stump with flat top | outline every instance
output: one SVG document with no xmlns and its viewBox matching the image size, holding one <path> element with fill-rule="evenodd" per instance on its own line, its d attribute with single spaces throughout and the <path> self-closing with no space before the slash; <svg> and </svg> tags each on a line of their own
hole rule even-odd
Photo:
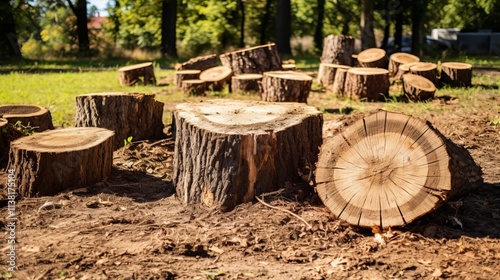
<svg viewBox="0 0 500 280">
<path fill-rule="evenodd" d="M 260 90 L 260 86 L 259 86 L 262 79 L 262 75 L 260 74 L 240 74 L 242 75 L 238 75 L 232 76 L 231 85 L 231 92 L 236 92 L 240 91 L 247 92 L 254 91 L 258 91 Z"/>
<path fill-rule="evenodd" d="M 227 53 L 220 55 L 220 59 L 223 65 L 229 67 L 235 75 L 250 73 L 262 74 L 264 72 L 278 70 L 282 70 L 282 60 L 278 52 L 275 43 L 263 45 Z"/>
<path fill-rule="evenodd" d="M 163 107 L 163 103 L 155 100 L 155 95 L 135 93 L 126 93 L 115 92 L 111 93 L 95 93 L 79 95 L 76 98 L 76 110 L 75 127 L 97 127 L 106 128 L 115 132 L 115 136 L 113 145 L 113 149 L 117 149 L 124 146 L 124 140 L 132 137 L 132 141 L 152 139 L 159 139 L 163 137 L 163 130 L 164 126 L 162 121 Z"/>
<path fill-rule="evenodd" d="M 396 76 L 399 70 L 399 66 L 406 63 L 415 63 L 420 61 L 420 58 L 414 55 L 407 53 L 401 52 L 397 52 L 399 53 L 394 53 L 390 56 L 389 60 L 389 64 L 388 68 L 390 77 L 391 76 Z"/>
<path fill-rule="evenodd" d="M 156 85 L 156 80 L 154 70 L 152 62 L 144 63 L 122 67 L 119 68 L 118 71 L 120 83 L 123 86 L 131 86 L 135 84 L 142 84 L 146 85 L 149 84 Z"/>
<path fill-rule="evenodd" d="M 177 197 L 185 204 L 200 204 L 229 211 L 239 204 L 253 201 L 256 195 L 281 189 L 286 183 L 299 182 L 304 174 L 309 174 L 314 167 L 322 140 L 322 114 L 313 107 L 300 103 L 274 103 L 254 101 L 241 101 L 216 99 L 195 103 L 185 103 L 177 105 L 173 114 L 173 129 L 175 141 L 175 149 L 173 166 L 173 182 L 176 188 Z"/>
<path fill-rule="evenodd" d="M 481 169 L 475 162 L 467 150 L 454 144 L 429 123 L 420 119 L 402 114 L 384 111 L 376 111 L 343 125 L 332 137 L 325 140 L 318 161 L 316 175 L 317 191 L 321 199 L 334 215 L 354 225 L 366 227 L 378 226 L 382 228 L 406 225 L 420 217 L 435 210 L 449 199 L 456 198 L 481 186 L 483 182 Z"/>
<path fill-rule="evenodd" d="M 186 80 L 189 80 L 198 79 L 200 75 L 201 71 L 199 70 L 180 70 L 175 72 L 174 81 L 176 88 L 182 88 L 182 82 Z"/>
<path fill-rule="evenodd" d="M 344 89 L 345 95 L 353 100 L 372 101 L 384 101 L 388 97 L 389 87 L 390 85 L 388 77 L 388 70 L 379 68 L 362 68 L 354 67 L 347 71 Z"/>
<path fill-rule="evenodd" d="M 443 84 L 451 85 L 449 86 L 453 87 L 468 87 L 472 85 L 472 64 L 453 62 L 447 62 L 441 64 L 441 75 L 440 79 Z"/>
<path fill-rule="evenodd" d="M 24 126 L 36 132 L 41 132 L 50 129 L 54 129 L 54 128 L 50 111 L 45 108 L 41 106 L 36 105 L 14 104 L 9 104 L 7 105 L 0 105 L 0 117 L 7 120 L 10 124 L 14 125 L 19 122 L 23 126 Z"/>
<path fill-rule="evenodd" d="M 47 131 L 20 138 L 12 142 L 10 146 L 9 162 L 7 169 L 15 169 L 17 187 L 20 194 L 25 197 L 36 197 L 56 194 L 70 187 L 87 186 L 105 180 L 111 171 L 113 158 L 113 132 L 102 128 L 86 127 L 84 128 L 70 128 Z"/>
<path fill-rule="evenodd" d="M 207 90 L 207 83 L 204 81 L 197 79 L 195 79 L 191 80 L 184 80 L 181 87 L 184 92 L 190 96 L 204 96 L 206 95 L 205 91 Z"/>
<path fill-rule="evenodd" d="M 215 91 L 221 91 L 226 84 L 231 80 L 232 72 L 231 68 L 224 66 L 219 66 L 207 69 L 200 73 L 199 79 L 206 82 L 208 88 L 210 88 Z"/>
<path fill-rule="evenodd" d="M 403 77 L 403 89 L 404 93 L 408 98 L 409 100 L 416 101 L 425 101 L 433 98 L 436 90 L 435 85 L 431 81 L 424 77 L 418 75 L 412 74 L 404 74 Z"/>
<path fill-rule="evenodd" d="M 410 69 L 410 73 L 418 75 L 426 78 L 430 80 L 436 87 L 440 87 L 440 83 L 438 75 L 437 66 L 435 63 L 425 62 L 419 62 L 409 67 L 411 68 Z"/>
<path fill-rule="evenodd" d="M 382 68 L 387 69 L 388 67 L 388 60 L 386 52 L 384 49 L 376 48 L 370 48 L 360 52 L 357 56 L 357 58 L 358 62 L 361 67 L 378 68 Z"/>
<path fill-rule="evenodd" d="M 202 71 L 210 68 L 218 66 L 219 63 L 218 56 L 214 54 L 211 55 L 203 56 L 192 58 L 185 62 L 184 63 L 175 65 L 175 70 L 179 71 L 182 70 L 198 70 Z"/>
<path fill-rule="evenodd" d="M 345 68 L 347 69 L 338 68 L 340 69 L 337 69 L 333 83 L 331 87 L 327 87 L 327 91 L 331 91 L 334 95 L 339 96 L 341 97 L 346 96 L 345 89 L 345 83 L 347 72 L 350 68 Z"/>
<path fill-rule="evenodd" d="M 322 55 L 320 59 L 321 63 L 337 64 L 342 65 L 353 66 L 353 60 L 352 56 L 354 51 L 355 39 L 350 36 L 341 35 L 337 36 L 333 35 L 328 35 L 324 40 L 323 46 Z"/>
<path fill-rule="evenodd" d="M 306 103 L 312 86 L 312 77 L 309 76 L 300 72 L 290 71 L 274 71 L 270 72 L 264 72 L 262 80 L 262 89 L 261 98 L 263 101 L 278 102 L 301 102 Z"/>
<path fill-rule="evenodd" d="M 320 63 L 318 73 L 318 77 L 317 77 L 319 85 L 323 85 L 324 87 L 328 87 L 332 85 L 334 81 L 336 73 L 339 69 L 347 69 L 351 68 L 350 66 L 334 64 L 322 63 Z"/>
<path fill-rule="evenodd" d="M 411 67 L 416 64 L 420 62 L 412 62 L 408 63 L 404 63 L 400 65 L 399 64 L 398 71 L 395 76 L 396 81 L 397 80 L 401 80 L 403 75 L 409 73 L 410 73 L 410 67 Z"/>
</svg>

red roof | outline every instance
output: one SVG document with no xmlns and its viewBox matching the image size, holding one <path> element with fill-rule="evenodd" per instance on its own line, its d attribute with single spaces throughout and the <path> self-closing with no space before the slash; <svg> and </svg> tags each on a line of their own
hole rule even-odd
<svg viewBox="0 0 500 280">
<path fill-rule="evenodd" d="M 89 29 L 99 30 L 102 29 L 102 24 L 106 22 L 107 21 L 107 17 L 103 17 L 100 16 L 96 17 L 92 17 L 89 19 L 88 26 Z"/>
</svg>

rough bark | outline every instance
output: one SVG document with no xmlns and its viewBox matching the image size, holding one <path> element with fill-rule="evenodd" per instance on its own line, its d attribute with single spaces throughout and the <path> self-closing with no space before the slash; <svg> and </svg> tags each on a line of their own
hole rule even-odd
<svg viewBox="0 0 500 280">
<path fill-rule="evenodd" d="M 272 72 L 267 72 L 263 74 L 261 99 L 264 101 L 279 102 L 301 102 L 306 103 L 311 89 L 312 81 L 311 77 L 303 73 L 291 71 L 274 71 Z"/>
<path fill-rule="evenodd" d="M 0 105 L 0 117 L 8 120 L 9 123 L 13 125 L 18 122 L 22 125 L 36 132 L 40 132 L 44 131 L 48 129 L 54 129 L 54 128 L 50 111 L 43 107 L 35 105 L 19 105 Z"/>
<path fill-rule="evenodd" d="M 396 53 L 393 53 L 390 57 L 389 62 L 389 66 L 388 68 L 390 77 L 391 76 L 396 76 L 399 70 L 399 66 L 406 63 L 415 63 L 420 61 L 420 58 L 411 54 L 400 52 Z"/>
<path fill-rule="evenodd" d="M 361 36 L 361 46 L 363 50 L 376 47 L 376 43 L 374 29 L 374 0 L 361 0 L 361 11 L 362 9 L 360 22 Z"/>
<path fill-rule="evenodd" d="M 323 50 L 321 58 L 321 63 L 337 64 L 351 66 L 353 63 L 352 59 L 352 55 L 354 51 L 354 45 L 355 41 L 353 37 L 349 36 L 341 35 L 338 36 L 330 35 L 324 38 Z"/>
<path fill-rule="evenodd" d="M 12 4 L 10 3 L 13 1 L 2 1 L 0 4 L 0 59 L 21 58 L 21 53 L 18 41 Z"/>
<path fill-rule="evenodd" d="M 355 100 L 368 101 L 384 101 L 388 96 L 389 87 L 390 85 L 388 77 L 388 70 L 379 68 L 352 68 L 347 71 L 346 78 L 345 87 L 344 91 L 348 97 Z"/>
<path fill-rule="evenodd" d="M 183 81 L 182 86 L 182 90 L 186 93 L 191 96 L 206 96 L 205 92 L 207 89 L 207 83 L 204 81 L 198 79 L 196 80 L 187 80 Z"/>
<path fill-rule="evenodd" d="M 231 79 L 232 73 L 231 67 L 223 66 L 219 66 L 207 69 L 200 73 L 199 79 L 206 82 L 207 87 L 215 91 L 221 91 L 225 85 L 229 83 Z"/>
<path fill-rule="evenodd" d="M 412 74 L 405 74 L 402 79 L 403 81 L 403 87 L 404 93 L 408 98 L 409 100 L 416 101 L 425 101 L 433 98 L 436 90 L 435 85 L 431 81 L 424 77 L 418 75 Z"/>
<path fill-rule="evenodd" d="M 378 48 L 371 48 L 363 51 L 358 54 L 357 57 L 358 62 L 361 67 L 382 68 L 387 69 L 388 67 L 388 60 L 387 55 L 385 50 Z"/>
<path fill-rule="evenodd" d="M 347 95 L 345 91 L 345 82 L 348 69 L 343 69 L 339 68 L 336 72 L 333 84 L 330 88 L 327 88 L 327 90 L 331 91 L 334 95 L 338 96 L 343 97 Z"/>
<path fill-rule="evenodd" d="M 176 34 L 177 4 L 177 0 L 162 0 L 162 14 L 161 31 L 162 37 L 161 42 L 162 52 L 168 56 L 172 58 L 177 58 L 177 52 L 176 43 L 177 39 Z"/>
<path fill-rule="evenodd" d="M 262 74 L 244 74 L 240 75 L 236 75 L 232 77 L 231 84 L 231 92 L 236 92 L 241 91 L 245 92 L 254 91 L 259 91 L 262 78 Z"/>
<path fill-rule="evenodd" d="M 472 85 L 472 65 L 466 63 L 449 62 L 441 64 L 441 75 L 440 79 L 443 84 L 451 85 L 449 86 L 453 87 L 468 87 Z"/>
<path fill-rule="evenodd" d="M 229 67 L 233 72 L 236 75 L 248 73 L 254 73 L 261 74 L 264 72 L 278 70 L 282 70 L 282 61 L 279 55 L 275 43 L 270 43 L 272 44 L 263 45 L 227 53 L 220 55 L 220 59 L 223 65 Z"/>
<path fill-rule="evenodd" d="M 175 67 L 176 70 L 198 70 L 203 71 L 210 68 L 218 66 L 219 62 L 217 55 L 213 54 L 214 55 L 210 55 L 192 58 L 185 62 L 181 64 L 177 64 Z"/>
<path fill-rule="evenodd" d="M 323 50 L 323 46 L 324 34 L 323 30 L 324 26 L 325 8 L 325 4 L 326 0 L 317 0 L 317 19 L 315 27 L 314 38 L 314 44 L 315 48 L 318 52 Z"/>
<path fill-rule="evenodd" d="M 237 204 L 253 201 L 255 196 L 281 188 L 288 182 L 297 182 L 301 180 L 301 175 L 309 174 L 314 167 L 322 140 L 322 114 L 314 108 L 300 103 L 276 103 L 249 101 L 234 101 L 217 99 L 196 103 L 187 103 L 177 105 L 173 115 L 173 128 L 175 140 L 175 147 L 173 175 L 173 182 L 176 187 L 177 196 L 184 204 L 199 204 L 231 211 Z"/>
<path fill-rule="evenodd" d="M 138 64 L 119 68 L 118 71 L 120 83 L 123 86 L 131 86 L 138 83 L 141 84 L 151 84 L 156 85 L 156 80 L 153 65 L 150 61 L 146 63 Z"/>
<path fill-rule="evenodd" d="M 436 87 L 440 87 L 440 83 L 438 75 L 437 66 L 435 63 L 424 62 L 420 62 L 415 64 L 410 67 L 410 73 L 418 75 L 426 78 L 430 80 Z"/>
<path fill-rule="evenodd" d="M 279 53 L 287 55 L 291 55 L 291 50 L 290 39 L 292 34 L 291 25 L 291 0 L 276 0 L 276 24 L 275 33 L 277 49 Z"/>
<path fill-rule="evenodd" d="M 320 63 L 318 73 L 318 84 L 327 87 L 331 86 L 333 83 L 338 69 L 349 69 L 350 67 L 351 66 L 340 65 L 334 64 Z"/>
<path fill-rule="evenodd" d="M 176 88 L 182 88 L 182 82 L 186 80 L 199 79 L 199 78 L 201 71 L 199 70 L 179 70 L 175 72 L 174 81 Z"/>
</svg>

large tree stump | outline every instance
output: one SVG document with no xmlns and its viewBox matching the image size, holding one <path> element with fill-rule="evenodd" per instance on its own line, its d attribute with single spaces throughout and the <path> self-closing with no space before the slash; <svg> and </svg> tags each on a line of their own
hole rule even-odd
<svg viewBox="0 0 500 280">
<path fill-rule="evenodd" d="M 220 59 L 223 65 L 229 67 L 235 75 L 250 73 L 262 74 L 264 72 L 278 70 L 282 70 L 282 61 L 275 44 L 273 43 L 254 47 L 240 50 L 220 55 Z"/>
<path fill-rule="evenodd" d="M 378 226 L 382 228 L 405 225 L 436 209 L 446 201 L 464 194 L 482 185 L 483 181 L 481 169 L 474 161 L 467 150 L 454 144 L 429 123 L 413 117 L 393 112 L 377 111 L 343 126 L 333 137 L 326 139 L 321 149 L 316 174 L 317 192 L 324 203 L 335 216 L 352 224 L 367 227 Z"/>
<path fill-rule="evenodd" d="M 5 163 L 7 162 L 7 157 L 10 145 L 10 141 L 8 133 L 8 126 L 9 124 L 7 119 L 0 118 L 0 168 L 3 168 Z"/>
<path fill-rule="evenodd" d="M 398 71 L 395 76 L 396 81 L 397 80 L 401 80 L 403 75 L 411 72 L 410 71 L 411 66 L 418 64 L 420 62 L 411 62 L 409 63 L 404 63 L 400 65 L 399 64 Z"/>
<path fill-rule="evenodd" d="M 420 61 L 420 58 L 414 55 L 407 53 L 401 52 L 397 52 L 399 53 L 393 53 L 390 57 L 389 62 L 389 66 L 388 68 L 390 77 L 391 76 L 395 76 L 398 72 L 400 64 L 401 65 L 407 63 L 415 63 Z"/>
<path fill-rule="evenodd" d="M 259 86 L 262 79 L 262 75 L 260 74 L 240 74 L 242 75 L 238 75 L 232 76 L 231 85 L 231 91 L 234 92 L 241 91 L 245 92 L 254 91 L 258 91 L 260 90 L 260 86 Z"/>
<path fill-rule="evenodd" d="M 347 72 L 350 68 L 344 69 L 341 68 L 337 69 L 333 83 L 331 87 L 327 88 L 327 90 L 330 90 L 334 95 L 339 96 L 341 97 L 346 96 L 345 89 L 345 84 Z"/>
<path fill-rule="evenodd" d="M 138 83 L 143 84 L 151 84 L 156 85 L 156 80 L 154 70 L 152 62 L 144 63 L 122 67 L 118 69 L 119 78 L 121 86 L 130 86 Z"/>
<path fill-rule="evenodd" d="M 414 65 L 410 66 L 410 73 L 418 75 L 424 77 L 430 80 L 436 87 L 440 87 L 440 83 L 438 75 L 437 66 L 435 63 L 425 62 L 419 62 Z"/>
<path fill-rule="evenodd" d="M 453 62 L 447 62 L 441 64 L 441 77 L 440 79 L 443 84 L 447 84 L 453 87 L 468 87 L 472 85 L 471 81 L 472 81 L 472 64 Z"/>
<path fill-rule="evenodd" d="M 348 69 L 351 67 L 350 66 L 334 64 L 322 63 L 320 63 L 318 73 L 318 77 L 317 77 L 319 85 L 323 85 L 324 87 L 328 87 L 332 85 L 334 81 L 336 73 L 338 69 Z"/>
<path fill-rule="evenodd" d="M 113 132 L 109 130 L 100 128 L 66 128 L 68 129 L 51 130 L 35 134 L 12 141 L 7 169 L 14 169 L 16 174 L 16 180 L 19 192 L 23 197 L 35 197 L 55 194 L 69 187 L 85 186 L 94 184 L 103 180 L 110 174 L 112 168 L 113 154 Z"/>
<path fill-rule="evenodd" d="M 80 127 L 98 127 L 110 129 L 115 132 L 113 149 L 117 149 L 124 146 L 124 140 L 132 137 L 133 141 L 151 139 L 159 139 L 163 137 L 163 130 L 164 126 L 162 121 L 163 107 L 163 103 L 159 102 L 155 100 L 155 95 L 149 95 L 137 93 L 94 93 L 81 95 L 76 97 L 76 113 L 75 126 Z"/>
<path fill-rule="evenodd" d="M 193 80 L 187 80 L 183 81 L 182 86 L 182 90 L 186 93 L 191 96 L 206 96 L 205 92 L 207 89 L 207 83 L 204 81 L 197 79 Z"/>
<path fill-rule="evenodd" d="M 175 72 L 174 81 L 176 88 L 182 88 L 182 82 L 186 80 L 189 80 L 198 79 L 200 75 L 201 71 L 199 70 L 180 70 Z"/>
<path fill-rule="evenodd" d="M 231 68 L 224 66 L 219 66 L 211 68 L 205 70 L 200 74 L 199 79 L 206 82 L 208 87 L 215 91 L 221 91 L 226 84 L 230 81 L 232 74 Z"/>
<path fill-rule="evenodd" d="M 182 70 L 198 70 L 203 71 L 210 68 L 218 66 L 219 61 L 217 55 L 213 54 L 212 55 L 202 56 L 194 58 L 189 59 L 188 61 L 181 64 L 179 64 L 175 65 L 175 70 L 179 71 Z"/>
<path fill-rule="evenodd" d="M 6 119 L 9 123 L 15 125 L 18 121 L 22 125 L 36 132 L 40 132 L 44 131 L 48 129 L 54 129 L 54 128 L 50 111 L 43 107 L 35 105 L 22 105 L 17 104 L 13 105 L 0 105 L 0 117 Z"/>
<path fill-rule="evenodd" d="M 352 68 L 347 71 L 344 91 L 347 97 L 355 100 L 368 101 L 384 101 L 388 97 L 389 87 L 390 85 L 388 77 L 388 70 L 379 68 Z"/>
<path fill-rule="evenodd" d="M 388 60 L 387 55 L 385 50 L 378 48 L 370 48 L 363 51 L 358 54 L 357 59 L 361 67 L 378 68 L 382 68 L 387 69 L 388 67 Z"/>
<path fill-rule="evenodd" d="M 436 90 L 435 85 L 431 81 L 424 77 L 418 75 L 412 74 L 404 74 L 403 77 L 403 86 L 404 94 L 407 96 L 409 100 L 416 101 L 425 101 L 433 98 Z"/>
<path fill-rule="evenodd" d="M 232 210 L 237 204 L 253 201 L 255 196 L 281 188 L 288 182 L 296 182 L 301 180 L 301 174 L 310 174 L 309 169 L 314 167 L 322 140 L 322 114 L 314 108 L 300 103 L 271 103 L 267 102 L 218 100 L 205 101 L 198 103 L 186 103 L 177 105 L 173 115 L 173 123 L 175 142 L 175 148 L 173 174 L 173 182 L 176 187 L 177 197 L 185 204 L 202 204 L 212 207 L 218 207 L 224 210 Z"/>
<path fill-rule="evenodd" d="M 301 102 L 306 103 L 312 86 L 312 77 L 299 72 L 289 71 L 275 71 L 271 72 L 266 72 L 263 74 L 261 99 L 264 101 L 279 102 Z"/>
<path fill-rule="evenodd" d="M 353 37 L 341 35 L 337 36 L 329 35 L 324 38 L 323 51 L 322 49 L 321 63 L 337 64 L 350 66 L 353 64 L 353 60 L 352 56 L 354 51 L 355 40 Z"/>
</svg>

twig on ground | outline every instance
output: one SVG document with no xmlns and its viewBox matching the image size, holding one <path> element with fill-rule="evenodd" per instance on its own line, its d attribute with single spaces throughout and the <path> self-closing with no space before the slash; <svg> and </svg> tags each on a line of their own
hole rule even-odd
<svg viewBox="0 0 500 280">
<path fill-rule="evenodd" d="M 286 209 L 284 209 L 277 207 L 271 205 L 267 203 L 260 199 L 256 196 L 256 198 L 259 202 L 268 207 L 273 209 L 282 211 L 292 215 L 293 216 L 297 218 L 307 225 L 308 229 L 311 229 L 312 227 L 310 224 L 301 217 L 294 213 Z"/>
</svg>

